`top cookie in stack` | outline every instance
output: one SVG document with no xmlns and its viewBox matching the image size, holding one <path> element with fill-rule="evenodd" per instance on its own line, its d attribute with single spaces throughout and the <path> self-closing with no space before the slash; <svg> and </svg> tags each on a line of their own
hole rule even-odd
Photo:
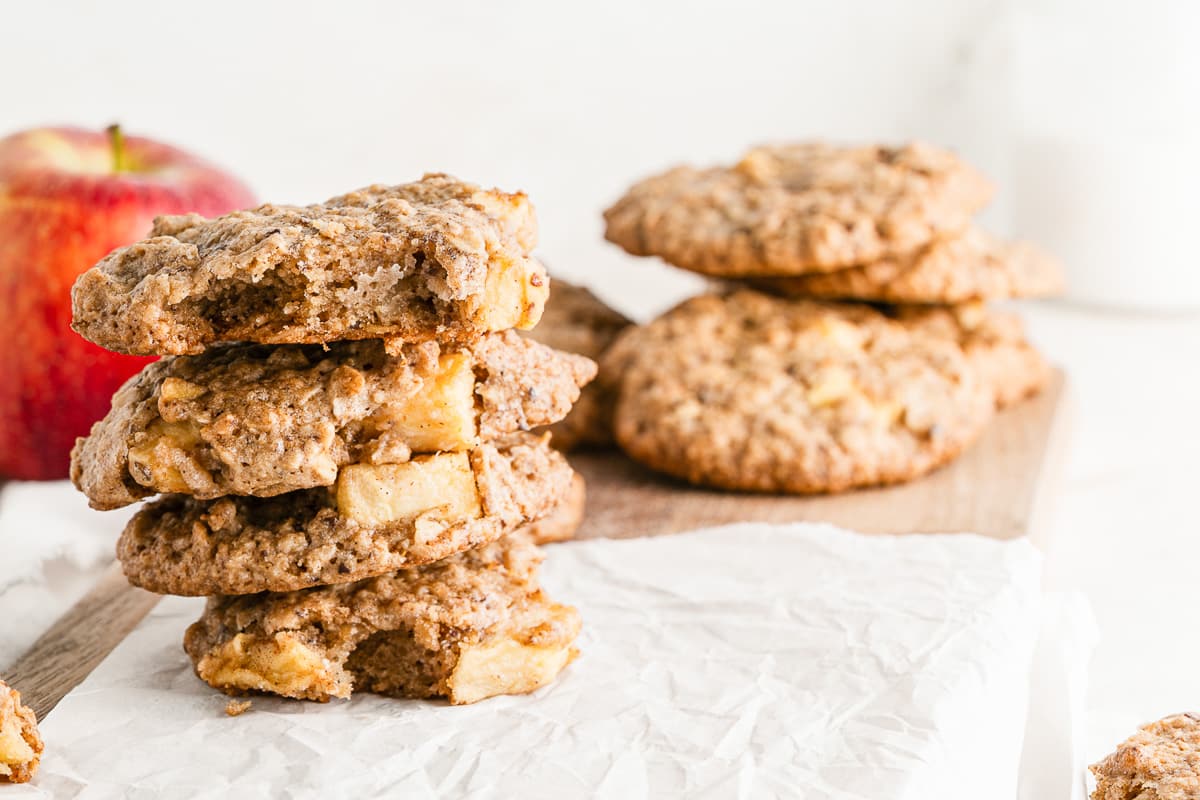
<svg viewBox="0 0 1200 800">
<path fill-rule="evenodd" d="M 550 285 L 544 270 L 529 254 L 537 239 L 533 211 L 524 195 L 486 191 L 443 175 L 426 175 L 420 182 L 387 188 L 381 185 L 306 207 L 268 205 L 210 220 L 189 216 L 157 219 L 150 239 L 112 253 L 78 280 L 74 290 L 75 327 L 82 335 L 115 351 L 168 356 L 142 370 L 116 393 L 111 411 L 72 452 L 72 478 L 96 508 L 114 508 L 162 493 L 133 517 L 118 543 L 118 556 L 131 583 L 156 592 L 212 596 L 307 591 L 305 599 L 261 595 L 238 606 L 341 608 L 340 617 L 363 615 L 353 628 L 358 641 L 372 633 L 412 633 L 414 614 L 394 607 L 381 612 L 376 589 L 361 591 L 350 583 L 387 577 L 389 595 L 402 598 L 452 572 L 457 586 L 486 585 L 464 579 L 459 567 L 446 572 L 428 565 L 456 557 L 462 565 L 517 558 L 506 554 L 526 543 L 473 559 L 458 555 L 491 544 L 544 516 L 567 497 L 575 475 L 545 439 L 525 432 L 562 419 L 596 371 L 591 360 L 524 339 L 510 329 L 538 322 Z M 229 690 L 258 689 L 304 697 L 344 696 L 353 681 L 326 673 L 354 656 L 351 645 L 333 657 L 307 636 L 303 657 L 278 632 L 248 656 L 248 631 L 212 630 L 203 640 L 228 645 L 227 652 L 192 652 L 202 678 Z M 497 613 L 536 600 L 543 639 L 557 641 L 556 661 L 561 668 L 579 623 L 573 609 L 549 604 L 535 590 L 536 555 L 522 555 L 520 590 L 489 598 L 465 589 L 451 607 L 426 609 L 422 624 L 465 620 L 442 638 L 454 652 L 408 651 L 420 664 L 433 658 L 447 667 L 441 681 L 388 679 L 402 687 L 424 686 L 423 692 L 449 694 L 454 666 L 471 645 L 503 631 L 524 635 Z M 519 682 L 490 687 L 459 688 L 460 699 L 535 688 Z M 471 604 L 486 604 L 494 625 L 481 626 Z M 364 685 L 376 685 L 368 666 L 359 676 Z"/>
<path fill-rule="evenodd" d="M 733 167 L 677 168 L 634 185 L 606 214 L 607 238 L 635 255 L 655 255 L 674 265 L 724 281 L 721 293 L 686 302 L 648 325 L 625 334 L 602 361 L 602 373 L 622 375 L 614 423 L 619 444 L 648 465 L 701 484 L 760 491 L 823 492 L 905 480 L 924 473 L 956 455 L 979 434 L 993 409 L 1013 402 L 1041 388 L 1050 370 L 1025 340 L 1019 320 L 987 310 L 985 301 L 1053 294 L 1062 288 L 1061 270 L 1052 258 L 1030 244 L 1001 242 L 974 226 L 971 218 L 991 199 L 992 187 L 978 172 L 949 152 L 926 145 L 839 147 L 819 143 L 756 147 Z"/>
</svg>

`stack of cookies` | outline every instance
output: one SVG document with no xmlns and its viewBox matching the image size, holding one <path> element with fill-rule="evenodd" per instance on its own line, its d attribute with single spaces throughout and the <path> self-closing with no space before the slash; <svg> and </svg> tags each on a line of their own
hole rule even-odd
<svg viewBox="0 0 1200 800">
<path fill-rule="evenodd" d="M 992 187 L 981 175 L 949 152 L 918 143 L 898 148 L 800 144 L 756 148 L 733 167 L 679 167 L 636 184 L 606 214 L 607 238 L 634 255 L 653 256 L 714 279 L 714 292 L 685 302 L 649 324 L 624 333 L 601 360 L 601 375 L 618 377 L 613 425 L 617 441 L 636 461 L 698 484 L 741 490 L 806 493 L 830 492 L 912 479 L 954 458 L 977 437 L 996 410 L 1039 391 L 1051 373 L 1044 359 L 1026 341 L 1019 319 L 989 309 L 987 301 L 1054 294 L 1062 289 L 1061 270 L 1053 259 L 1030 244 L 1001 242 L 974 226 L 971 218 L 991 199 Z"/>
<path fill-rule="evenodd" d="M 596 370 L 593 362 L 517 335 L 538 321 L 550 288 L 546 272 L 531 256 L 537 225 L 525 195 L 486 191 L 441 174 L 406 185 L 369 188 L 306 207 L 268 205 L 210 220 L 195 216 L 159 218 L 149 239 L 114 252 L 80 278 L 73 292 L 76 331 L 117 352 L 162 355 L 115 394 L 111 411 L 72 452 L 72 479 L 95 508 L 112 509 L 161 493 L 132 518 L 118 543 L 118 556 L 131 583 L 155 592 L 210 597 L 205 613 L 186 633 L 185 648 L 202 680 L 229 692 L 259 691 L 318 700 L 349 696 L 352 689 L 470 703 L 496 694 L 528 692 L 550 681 L 572 659 L 580 621 L 574 609 L 549 601 L 537 584 L 536 524 L 570 498 L 574 474 L 562 457 L 530 429 L 562 420 Z"/>
</svg>

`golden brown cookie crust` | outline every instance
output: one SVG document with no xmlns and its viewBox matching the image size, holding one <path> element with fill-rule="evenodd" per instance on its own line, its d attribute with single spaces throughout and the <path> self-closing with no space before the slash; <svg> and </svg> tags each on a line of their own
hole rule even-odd
<svg viewBox="0 0 1200 800">
<path fill-rule="evenodd" d="M 524 335 L 549 346 L 598 360 L 619 334 L 633 322 L 606 304 L 587 289 L 555 277 L 551 295 L 539 324 Z M 615 400 L 615 381 L 608 376 L 597 375 L 596 379 L 583 390 L 567 417 L 551 426 L 553 445 L 564 451 L 579 448 L 612 446 L 612 407 Z"/>
<path fill-rule="evenodd" d="M 747 491 L 802 493 L 834 492 L 913 479 L 948 461 L 974 441 L 993 412 L 992 390 L 977 378 L 958 346 L 939 337 L 918 335 L 870 307 L 782 299 L 742 289 L 726 295 L 703 295 L 687 301 L 645 326 L 626 332 L 606 355 L 601 368 L 622 374 L 614 425 L 618 442 L 629 455 L 649 467 L 700 485 Z"/>
<path fill-rule="evenodd" d="M 1096 778 L 1097 786 L 1091 796 L 1092 800 L 1193 800 L 1200 797 L 1200 713 L 1186 713 L 1168 717 L 1146 725 L 1124 742 L 1111 754 L 1089 768 Z"/>
<path fill-rule="evenodd" d="M 32 710 L 21 703 L 19 693 L 0 679 L 0 782 L 22 783 L 30 781 L 36 773 L 44 747 L 37 726 L 37 720 Z"/>
<path fill-rule="evenodd" d="M 524 649 L 536 661 L 542 653 L 555 659 L 523 674 L 503 676 L 502 691 L 532 691 L 552 677 L 574 654 L 571 644 L 580 630 L 577 611 L 550 601 L 537 586 L 536 572 L 542 556 L 526 535 L 518 534 L 429 564 L 361 581 L 280 594 L 211 598 L 201 619 L 188 629 L 184 644 L 201 680 L 233 693 L 256 690 L 315 700 L 349 696 L 352 690 L 419 698 L 446 696 L 453 702 L 472 702 L 489 695 L 457 682 L 465 655 L 497 651 L 496 644 Z"/>
<path fill-rule="evenodd" d="M 992 388 L 997 409 L 1006 408 L 1041 392 L 1051 377 L 1051 367 L 1044 357 L 1026 338 L 1022 321 L 1018 315 L 992 310 L 978 303 L 953 306 L 898 306 L 889 311 L 894 317 L 914 329 L 940 336 L 957 343 L 980 378 Z"/>
<path fill-rule="evenodd" d="M 950 304 L 1057 295 L 1066 287 L 1061 265 L 1052 256 L 1036 246 L 1025 242 L 1003 242 L 974 227 L 960 236 L 936 240 L 912 254 L 886 256 L 875 262 L 820 274 L 756 279 L 754 283 L 758 288 L 785 296 L 824 299 L 847 299 L 894 303 Z"/>
<path fill-rule="evenodd" d="M 116 392 L 111 412 L 93 427 L 90 437 L 80 440 L 72 455 L 72 480 L 96 508 L 115 509 L 156 493 L 186 493 L 203 500 L 231 494 L 263 497 L 333 484 L 341 467 L 351 463 L 395 463 L 407 461 L 415 450 L 403 418 L 412 400 L 431 390 L 446 359 L 466 358 L 475 375 L 476 437 L 488 440 L 557 421 L 565 416 L 596 368 L 587 358 L 559 352 L 508 331 L 486 336 L 464 348 L 429 343 L 402 345 L 366 340 L 302 346 L 222 345 L 197 356 L 169 357 L 148 366 Z M 130 452 L 151 447 L 162 467 L 155 471 L 130 458 Z M 188 432 L 169 439 L 151 439 L 164 424 Z"/>
<path fill-rule="evenodd" d="M 586 484 L 582 476 L 576 473 L 566 494 L 545 516 L 524 526 L 521 530 L 536 544 L 540 545 L 565 541 L 572 539 L 583 520 L 586 507 Z"/>
<path fill-rule="evenodd" d="M 736 166 L 701 169 L 684 166 L 638 182 L 606 213 L 606 238 L 635 255 L 655 255 L 676 266 L 717 277 L 778 276 L 826 272 L 915 251 L 936 238 L 965 231 L 972 215 L 987 203 L 993 190 L 987 180 L 950 152 L 918 142 L 900 147 L 839 147 L 821 143 L 762 146 L 749 151 Z"/>
<path fill-rule="evenodd" d="M 73 289 L 74 330 L 100 346 L 122 353 L 173 355 L 195 354 L 220 341 L 248 341 L 272 344 L 328 342 L 347 339 L 394 338 L 410 341 L 468 341 L 483 333 L 536 324 L 549 289 L 544 268 L 529 256 L 537 237 L 535 214 L 525 195 L 483 189 L 445 175 L 431 174 L 416 182 L 395 186 L 372 186 L 309 207 L 266 205 L 212 219 L 192 215 L 157 218 L 148 239 L 115 251 L 79 278 Z"/>
<path fill-rule="evenodd" d="M 127 578 L 135 585 L 159 593 L 195 596 L 296 590 L 322 584 L 349 582 L 444 558 L 471 547 L 490 542 L 547 513 L 568 491 L 574 473 L 561 456 L 538 437 L 523 434 L 501 444 L 485 443 L 469 454 L 482 515 L 473 519 L 449 519 L 438 509 L 382 525 L 365 524 L 340 514 L 334 493 L 325 487 L 266 498 L 227 497 L 203 502 L 181 495 L 168 495 L 145 506 L 130 520 L 118 542 L 117 552 Z"/>
</svg>

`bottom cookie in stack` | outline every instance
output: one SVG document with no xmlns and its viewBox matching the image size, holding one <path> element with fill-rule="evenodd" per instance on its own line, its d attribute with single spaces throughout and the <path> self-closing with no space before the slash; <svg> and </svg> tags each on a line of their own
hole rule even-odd
<svg viewBox="0 0 1200 800">
<path fill-rule="evenodd" d="M 353 689 L 411 698 L 447 697 L 454 704 L 472 703 L 498 694 L 528 693 L 548 683 L 577 655 L 572 645 L 581 627 L 576 609 L 549 601 L 536 583 L 541 553 L 525 533 L 518 533 L 436 562 L 365 580 L 290 592 L 211 598 L 202 617 L 188 629 L 184 644 L 201 680 L 229 692 L 264 691 L 288 697 L 321 700 L 349 697 Z"/>
</svg>

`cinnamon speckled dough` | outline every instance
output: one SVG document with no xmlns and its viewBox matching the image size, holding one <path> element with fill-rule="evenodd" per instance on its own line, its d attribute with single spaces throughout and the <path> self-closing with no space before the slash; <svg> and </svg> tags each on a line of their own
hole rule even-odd
<svg viewBox="0 0 1200 800">
<path fill-rule="evenodd" d="M 116 392 L 111 412 L 74 448 L 71 478 L 97 509 L 117 508 L 156 493 L 179 492 L 207 500 L 229 494 L 264 496 L 333 484 L 341 467 L 351 463 L 394 463 L 407 461 L 428 431 L 411 419 L 413 406 L 436 385 L 442 363 L 462 357 L 475 374 L 475 419 L 469 423 L 477 437 L 485 440 L 557 421 L 565 415 L 596 368 L 589 359 L 556 351 L 510 332 L 488 335 L 462 349 L 429 343 L 404 346 L 369 340 L 302 346 L 223 345 L 198 356 L 169 357 L 148 366 Z M 164 425 L 178 432 L 174 436 L 151 438 Z M 449 412 L 430 409 L 421 412 L 444 419 Z M 144 456 L 131 462 L 130 451 Z"/>
<path fill-rule="evenodd" d="M 121 353 L 176 355 L 198 353 L 215 342 L 318 343 L 348 339 L 397 338 L 409 341 L 468 341 L 485 332 L 535 325 L 550 287 L 543 267 L 529 256 L 538 238 L 534 212 L 525 195 L 483 189 L 445 175 L 431 174 L 416 182 L 391 187 L 375 185 L 309 207 L 268 205 L 211 219 L 195 215 L 158 217 L 147 240 L 114 251 L 77 280 L 72 293 L 75 331 L 101 346 Z"/>
<path fill-rule="evenodd" d="M 877 261 L 828 273 L 777 278 L 758 278 L 754 284 L 760 288 L 787 296 L 832 299 L 849 299 L 897 303 L 959 303 L 1061 294 L 1066 284 L 1058 261 L 1037 246 L 1024 242 L 1003 242 L 974 227 L 961 236 L 934 241 L 913 254 L 886 256 Z"/>
<path fill-rule="evenodd" d="M 520 530 L 538 545 L 571 540 L 582 523 L 586 507 L 586 484 L 582 476 L 576 473 L 568 491 L 558 503 L 543 517 L 526 525 Z"/>
<path fill-rule="evenodd" d="M 684 165 L 637 183 L 605 214 L 607 238 L 634 255 L 655 255 L 676 266 L 718 277 L 776 276 L 827 272 L 914 251 L 935 239 L 965 231 L 972 215 L 989 201 L 993 188 L 980 174 L 949 152 L 919 142 L 899 147 L 839 147 L 821 143 L 764 146 L 750 150 L 736 166 L 700 169 Z"/>
<path fill-rule="evenodd" d="M 37 726 L 37 720 L 32 710 L 22 704 L 19 693 L 0 679 L 0 782 L 23 783 L 32 779 L 37 770 L 44 747 Z"/>
<path fill-rule="evenodd" d="M 858 487 L 910 480 L 952 459 L 976 438 L 994 410 L 991 389 L 975 375 L 957 344 L 942 338 L 914 332 L 869 307 L 780 299 L 745 289 L 726 295 L 705 295 L 688 300 L 649 324 L 623 334 L 606 356 L 601 369 L 616 369 L 622 376 L 614 423 L 617 441 L 630 456 L 650 467 L 697 484 L 738 490 L 797 493 L 836 492 Z"/>
<path fill-rule="evenodd" d="M 333 490 L 320 488 L 266 498 L 227 497 L 203 502 L 181 495 L 168 495 L 143 507 L 130 521 L 118 542 L 117 553 L 129 582 L 153 592 L 181 595 L 243 594 L 264 591 L 289 591 L 321 584 L 349 582 L 445 558 L 464 549 L 492 541 L 549 512 L 570 488 L 573 472 L 562 457 L 537 436 L 520 435 L 499 446 L 487 442 L 469 453 L 482 515 L 473 519 L 449 519 L 437 508 L 414 517 L 379 525 L 364 524 L 339 513 Z"/>
<path fill-rule="evenodd" d="M 997 408 L 1006 408 L 1040 392 L 1049 381 L 1051 370 L 1049 363 L 1026 339 L 1022 322 L 1018 315 L 994 311 L 979 303 L 946 307 L 928 306 L 900 306 L 890 311 L 894 317 L 909 326 L 957 342 L 979 377 L 992 388 Z"/>
<path fill-rule="evenodd" d="M 620 332 L 633 323 L 622 314 L 611 308 L 587 289 L 554 277 L 551 295 L 539 325 L 524 335 L 554 348 L 598 360 Z M 612 407 L 615 400 L 615 376 L 597 375 L 595 380 L 583 390 L 566 418 L 551 427 L 553 445 L 564 451 L 577 448 L 612 446 Z"/>
<path fill-rule="evenodd" d="M 469 703 L 500 693 L 529 692 L 550 681 L 577 653 L 571 645 L 580 630 L 576 609 L 551 602 L 537 586 L 536 571 L 542 555 L 527 537 L 519 534 L 430 564 L 362 581 L 281 594 L 211 598 L 201 619 L 188 629 L 184 645 L 201 679 L 228 692 L 265 691 L 290 697 L 320 700 L 350 696 L 352 690 L 415 698 L 448 697 L 452 703 Z"/>
<path fill-rule="evenodd" d="M 1194 800 L 1200 797 L 1200 713 L 1185 713 L 1172 716 L 1144 726 L 1107 757 L 1089 768 L 1096 778 L 1097 785 L 1091 800 Z"/>
</svg>

